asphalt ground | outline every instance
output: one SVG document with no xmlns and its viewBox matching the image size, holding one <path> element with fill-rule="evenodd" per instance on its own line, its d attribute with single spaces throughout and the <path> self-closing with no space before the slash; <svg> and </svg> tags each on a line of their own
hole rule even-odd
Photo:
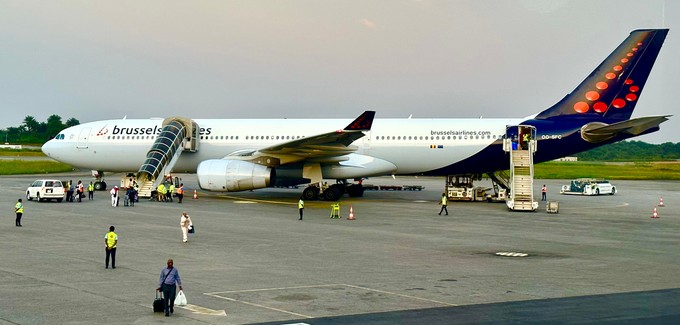
<svg viewBox="0 0 680 325">
<path fill-rule="evenodd" d="M 132 324 L 244 324 L 255 323 L 358 324 L 599 323 L 604 324 L 677 323 L 680 318 L 680 181 L 616 181 L 617 195 L 590 197 L 558 195 L 559 187 L 568 180 L 536 180 L 535 191 L 538 198 L 543 182 L 549 187 L 548 199 L 559 201 L 559 214 L 547 214 L 544 201 L 537 212 L 509 212 L 503 203 L 450 202 L 449 216 L 437 215 L 444 180 L 437 178 L 374 178 L 363 183 L 393 185 L 422 185 L 423 191 L 366 191 L 364 198 L 342 198 L 340 219 L 331 219 L 329 202 L 307 202 L 303 221 L 298 220 L 297 201 L 302 189 L 268 189 L 225 195 L 199 191 L 199 199 L 191 199 L 196 183 L 195 175 L 181 175 L 189 193 L 183 204 L 142 201 L 134 207 L 111 207 L 108 193 L 96 192 L 94 201 L 67 203 L 25 201 L 24 227 L 14 227 L 14 204 L 32 181 L 46 176 L 0 176 L 0 206 L 5 207 L 0 219 L 0 324 L 82 324 L 105 323 Z M 151 307 L 161 268 L 168 258 L 173 258 L 183 280 L 189 306 L 177 309 L 171 318 L 153 312 Z M 104 235 L 113 224 L 119 236 L 116 269 L 104 269 Z M 182 244 L 179 219 L 184 209 L 191 215 L 197 232 Z M 89 173 L 47 176 L 53 178 L 89 181 Z M 524 257 L 501 256 L 496 253 L 523 253 Z M 120 175 L 109 175 L 107 180 L 110 187 Z M 356 220 L 346 220 L 351 206 Z M 650 218 L 655 207 L 660 218 Z M 666 207 L 657 207 L 662 195 Z"/>
</svg>

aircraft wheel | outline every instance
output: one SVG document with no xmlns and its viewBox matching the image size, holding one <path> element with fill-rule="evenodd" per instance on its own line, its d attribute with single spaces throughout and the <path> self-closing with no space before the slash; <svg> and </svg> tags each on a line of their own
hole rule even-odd
<svg viewBox="0 0 680 325">
<path fill-rule="evenodd" d="M 347 194 L 351 197 L 363 197 L 364 191 L 364 190 L 363 186 L 354 184 L 349 186 L 348 186 L 346 190 Z"/>
<path fill-rule="evenodd" d="M 103 181 L 98 181 L 94 183 L 94 189 L 98 191 L 101 190 L 101 191 L 106 190 L 107 184 Z"/>
<path fill-rule="evenodd" d="M 302 195 L 304 200 L 314 201 L 319 199 L 319 193 L 320 191 L 318 187 L 312 186 L 306 187 L 303 191 Z"/>
<path fill-rule="evenodd" d="M 328 201 L 337 201 L 342 195 L 342 193 L 335 187 L 329 187 L 328 189 L 324 191 L 323 195 L 325 200 Z"/>
</svg>

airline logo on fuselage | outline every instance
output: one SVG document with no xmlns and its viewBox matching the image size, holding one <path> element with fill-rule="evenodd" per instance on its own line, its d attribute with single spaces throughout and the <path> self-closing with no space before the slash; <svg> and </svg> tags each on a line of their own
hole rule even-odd
<svg viewBox="0 0 680 325">
<path fill-rule="evenodd" d="M 118 125 L 114 125 L 112 130 L 111 135 L 160 135 L 162 128 L 155 124 L 153 127 L 119 127 Z M 210 135 L 212 131 L 212 128 L 200 128 L 199 135 Z M 109 131 L 106 124 L 97 134 L 97 136 L 102 136 L 108 134 Z"/>
</svg>

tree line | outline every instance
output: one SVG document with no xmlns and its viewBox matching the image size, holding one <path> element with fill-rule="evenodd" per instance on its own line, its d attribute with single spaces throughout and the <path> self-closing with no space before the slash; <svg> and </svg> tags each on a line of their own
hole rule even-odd
<svg viewBox="0 0 680 325">
<path fill-rule="evenodd" d="M 30 144 L 41 145 L 55 136 L 62 130 L 67 127 L 75 126 L 80 124 L 79 120 L 74 118 L 70 118 L 64 123 L 59 115 L 54 114 L 49 116 L 45 122 L 39 122 L 32 116 L 26 116 L 23 121 L 22 124 L 16 127 L 9 127 L 4 130 L 0 130 L 0 140 L 3 141 L 14 144 Z"/>
<path fill-rule="evenodd" d="M 680 143 L 674 143 L 668 142 L 656 145 L 640 141 L 622 141 L 615 143 L 606 145 L 576 154 L 575 155 L 579 160 L 586 161 L 657 161 L 680 160 Z"/>
</svg>

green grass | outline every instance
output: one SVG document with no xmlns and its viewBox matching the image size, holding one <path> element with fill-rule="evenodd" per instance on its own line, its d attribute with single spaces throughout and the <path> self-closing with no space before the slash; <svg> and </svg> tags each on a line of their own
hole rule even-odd
<svg viewBox="0 0 680 325">
<path fill-rule="evenodd" d="M 547 162 L 535 165 L 535 179 L 564 179 L 587 178 L 601 178 L 611 180 L 680 180 L 680 162 L 647 162 L 625 163 L 590 162 Z M 17 160 L 0 160 L 0 175 L 35 174 L 69 172 L 74 169 L 66 164 L 48 160 Z M 42 152 L 38 150 L 20 150 L 29 155 L 41 156 Z M 8 149 L 1 149 L 0 156 L 16 156 L 12 154 L 4 154 L 8 151 L 15 151 Z"/>
<path fill-rule="evenodd" d="M 39 149 L 14 149 L 0 148 L 0 156 L 8 156 L 13 157 L 20 156 L 31 156 L 29 157 L 45 156 L 45 154 Z"/>
<path fill-rule="evenodd" d="M 625 163 L 583 162 L 547 162 L 535 165 L 535 179 L 564 179 L 587 178 L 601 178 L 611 180 L 680 180 L 680 162 L 647 162 Z"/>
<path fill-rule="evenodd" d="M 56 173 L 63 172 L 69 172 L 74 169 L 69 165 L 53 161 L 45 160 L 0 160 L 0 175 L 34 174 Z"/>
</svg>

